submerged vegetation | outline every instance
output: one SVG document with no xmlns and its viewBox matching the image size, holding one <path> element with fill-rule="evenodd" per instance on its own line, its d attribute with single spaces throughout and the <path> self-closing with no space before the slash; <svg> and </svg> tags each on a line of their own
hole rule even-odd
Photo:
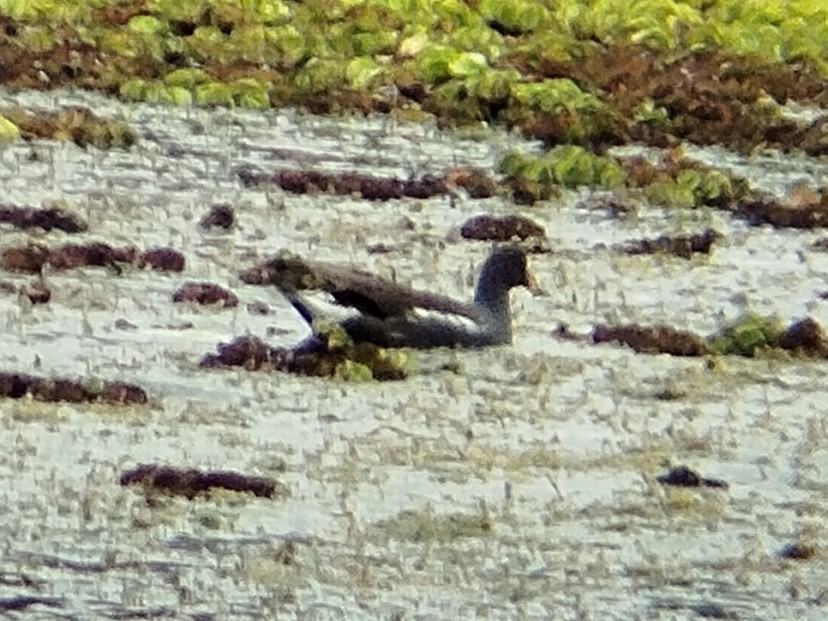
<svg viewBox="0 0 828 621">
<path fill-rule="evenodd" d="M 3 35 L 0 47 L 8 87 L 48 88 L 70 85 L 102 90 L 129 99 L 183 105 L 261 107 L 299 105 L 315 111 L 422 109 L 448 125 L 485 121 L 515 127 L 550 144 L 567 143 L 597 148 L 629 139 L 662 142 L 671 136 L 698 139 L 704 123 L 716 130 L 707 140 L 749 147 L 772 136 L 783 142 L 796 128 L 781 121 L 774 100 L 825 101 L 822 79 L 828 71 L 828 8 L 817 0 L 798 0 L 786 3 L 719 0 L 703 3 L 650 0 L 633 3 L 605 0 L 528 1 L 393 0 L 337 1 L 166 0 L 116 1 L 0 0 Z"/>
<path fill-rule="evenodd" d="M 555 196 L 560 187 L 638 188 L 649 203 L 669 207 L 728 206 L 743 198 L 744 188 L 724 173 L 680 166 L 647 174 L 604 154 L 608 146 L 634 141 L 663 149 L 687 140 L 702 144 L 717 144 L 747 152 L 764 145 L 824 153 L 824 118 L 802 125 L 783 116 L 781 105 L 788 102 L 828 104 L 823 82 L 828 71 L 828 7 L 817 0 L 793 0 L 782 7 L 773 2 L 643 0 L 632 4 L 615 0 L 403 0 L 347 0 L 298 2 L 285 0 L 69 0 L 0 0 L 0 56 L 5 86 L 42 89 L 69 86 L 100 90 L 127 100 L 176 105 L 220 106 L 259 109 L 296 105 L 312 112 L 380 112 L 433 117 L 442 126 L 494 123 L 541 140 L 549 150 L 538 156 L 509 154 L 500 165 L 516 201 L 530 203 Z M 131 146 L 138 138 L 122 125 L 75 110 L 56 118 L 0 110 L 0 142 L 43 135 L 104 148 Z"/>
</svg>

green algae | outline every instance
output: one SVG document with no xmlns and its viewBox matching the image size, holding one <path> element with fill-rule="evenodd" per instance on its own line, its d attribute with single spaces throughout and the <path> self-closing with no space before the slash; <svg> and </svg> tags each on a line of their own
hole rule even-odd
<svg viewBox="0 0 828 621">
<path fill-rule="evenodd" d="M 20 129 L 13 122 L 1 115 L 0 116 L 0 143 L 6 143 L 13 142 L 20 138 Z"/>
<path fill-rule="evenodd" d="M 780 318 L 764 316 L 748 313 L 729 324 L 709 339 L 709 344 L 712 351 L 720 355 L 729 354 L 752 357 L 760 353 L 779 346 L 780 340 L 785 333 L 785 327 Z"/>
<path fill-rule="evenodd" d="M 573 145 L 560 145 L 539 156 L 528 155 L 517 152 L 508 153 L 500 163 L 499 171 L 507 177 L 506 182 L 514 191 L 529 195 L 534 200 L 546 199 L 554 195 L 558 186 L 574 188 L 582 185 L 603 187 L 609 189 L 617 188 L 623 186 L 626 180 L 626 175 L 621 166 L 611 157 L 596 155 L 581 147 Z"/>
<path fill-rule="evenodd" d="M 624 102 L 624 72 L 657 71 L 659 66 L 631 55 L 615 81 L 603 82 L 580 72 L 580 67 L 613 49 L 651 51 L 664 64 L 717 50 L 731 59 L 745 59 L 742 71 L 795 62 L 828 74 L 828 7 L 818 0 L 793 0 L 781 6 L 773 2 L 646 0 L 563 0 L 554 3 L 525 0 L 481 0 L 471 3 L 454 0 L 311 0 L 303 3 L 253 0 L 150 0 L 134 5 L 108 0 L 0 0 L 0 13 L 11 21 L 5 38 L 14 46 L 31 54 L 54 55 L 57 69 L 46 72 L 47 79 L 61 76 L 66 46 L 79 55 L 68 75 L 83 75 L 83 86 L 119 93 L 124 99 L 186 105 L 262 108 L 303 104 L 315 110 L 369 109 L 373 106 L 414 106 L 435 115 L 442 127 L 487 122 L 513 127 L 550 145 L 575 144 L 600 152 L 606 145 L 627 141 L 627 130 L 634 125 L 677 135 L 694 130 L 693 110 L 709 110 L 710 103 L 679 105 L 655 93 L 641 93 Z M 709 178 L 669 181 L 648 193 L 653 203 L 684 206 L 701 204 L 729 193 L 724 184 Z M 566 158 L 554 176 L 563 185 L 615 185 L 618 175 L 589 171 L 584 160 Z M 751 89 L 743 93 L 724 91 L 723 98 L 743 97 L 744 120 L 766 128 L 779 123 L 778 107 L 750 101 Z M 373 94 L 388 86 L 398 86 L 402 96 L 390 102 Z M 761 132 L 754 132 L 746 149 L 762 142 Z M 31 86 L 31 77 L 19 72 L 19 80 Z M 103 66 L 96 60 L 102 52 L 110 59 Z M 670 97 L 697 96 L 680 91 Z M 815 85 L 807 91 L 818 97 Z"/>
<path fill-rule="evenodd" d="M 325 352 L 317 354 L 316 375 L 326 375 L 346 381 L 359 382 L 374 380 L 390 380 L 403 379 L 408 374 L 409 358 L 403 350 L 390 350 L 381 348 L 369 343 L 355 343 L 338 322 L 324 318 L 315 320 L 312 327 L 314 335 L 323 340 L 326 346 Z"/>
</svg>

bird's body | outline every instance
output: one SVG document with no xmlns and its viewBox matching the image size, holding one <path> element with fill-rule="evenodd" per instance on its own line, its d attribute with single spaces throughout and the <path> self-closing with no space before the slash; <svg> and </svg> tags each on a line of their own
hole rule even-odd
<svg viewBox="0 0 828 621">
<path fill-rule="evenodd" d="M 495 249 L 486 260 L 479 275 L 473 303 L 464 303 L 441 295 L 414 290 L 365 273 L 319 263 L 301 262 L 301 270 L 297 270 L 297 259 L 293 258 L 289 270 L 284 259 L 275 259 L 267 264 L 267 279 L 278 287 L 307 323 L 312 326 L 319 316 L 297 291 L 301 288 L 318 288 L 328 291 L 338 303 L 356 308 L 360 312 L 339 322 L 354 342 L 367 342 L 386 348 L 412 347 L 417 348 L 455 347 L 476 348 L 510 343 L 512 338 L 509 292 L 515 286 L 531 287 L 534 283 L 528 271 L 525 254 L 520 249 L 505 247 Z"/>
</svg>

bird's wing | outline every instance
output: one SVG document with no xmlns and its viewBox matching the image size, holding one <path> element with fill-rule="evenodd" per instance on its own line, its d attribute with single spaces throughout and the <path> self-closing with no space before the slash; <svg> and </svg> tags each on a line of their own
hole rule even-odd
<svg viewBox="0 0 828 621">
<path fill-rule="evenodd" d="M 472 304 L 460 302 L 449 297 L 414 289 L 359 269 L 326 263 L 306 260 L 291 254 L 281 253 L 262 265 L 242 274 L 242 280 L 252 284 L 272 284 L 284 291 L 314 289 L 326 291 L 340 304 L 353 307 L 363 314 L 381 318 L 405 315 L 416 309 L 421 309 L 465 317 L 475 322 L 484 320 L 481 311 Z"/>
</svg>

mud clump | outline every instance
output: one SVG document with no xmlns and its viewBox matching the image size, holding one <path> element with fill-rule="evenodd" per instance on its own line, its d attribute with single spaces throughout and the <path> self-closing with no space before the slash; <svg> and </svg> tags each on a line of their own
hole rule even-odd
<svg viewBox="0 0 828 621">
<path fill-rule="evenodd" d="M 220 304 L 223 308 L 229 308 L 236 307 L 239 301 L 236 295 L 218 285 L 211 283 L 204 283 L 188 282 L 172 294 L 172 301 L 175 303 L 189 302 L 201 305 L 216 305 Z"/>
<path fill-rule="evenodd" d="M 201 218 L 199 225 L 203 230 L 216 229 L 230 230 L 235 224 L 236 219 L 235 212 L 232 206 L 228 204 L 217 204 L 212 206 L 208 212 Z"/>
<path fill-rule="evenodd" d="M 49 252 L 48 263 L 53 269 L 63 270 L 89 266 L 106 267 L 115 265 L 119 263 L 134 263 L 137 257 L 137 250 L 132 247 L 115 248 L 103 243 L 92 243 L 85 245 L 66 245 Z"/>
<path fill-rule="evenodd" d="M 276 482 L 263 477 L 251 476 L 229 471 L 201 471 L 193 469 L 186 470 L 172 467 L 150 464 L 142 464 L 133 469 L 123 472 L 120 478 L 120 485 L 125 486 L 139 484 L 149 489 L 158 490 L 174 495 L 179 495 L 191 499 L 212 489 L 221 489 L 252 494 L 257 497 L 272 498 L 277 490 Z"/>
<path fill-rule="evenodd" d="M 3 253 L 0 262 L 4 270 L 13 272 L 34 273 L 39 273 L 49 257 L 49 251 L 46 247 L 34 244 L 24 247 L 6 249 Z"/>
<path fill-rule="evenodd" d="M 769 224 L 774 227 L 781 228 L 810 229 L 828 227 L 828 193 L 825 189 L 815 192 L 808 189 L 799 188 L 794 190 L 789 196 L 781 200 L 768 197 L 742 201 L 737 204 L 735 210 L 736 215 L 746 220 L 753 225 Z"/>
<path fill-rule="evenodd" d="M 707 229 L 703 233 L 687 236 L 663 236 L 650 240 L 645 239 L 632 242 L 622 248 L 623 252 L 630 255 L 663 253 L 677 256 L 688 260 L 695 253 L 709 254 L 714 243 L 722 238 L 721 234 L 711 229 Z"/>
<path fill-rule="evenodd" d="M 710 479 L 701 477 L 698 473 L 686 466 L 682 465 L 673 468 L 665 475 L 657 477 L 657 481 L 663 485 L 685 487 L 699 487 L 722 488 L 728 488 L 727 482 L 717 479 Z"/>
<path fill-rule="evenodd" d="M 466 221 L 460 229 L 461 236 L 465 239 L 488 241 L 509 241 L 515 239 L 524 240 L 531 237 L 545 238 L 546 234 L 545 230 L 542 226 L 527 218 L 515 215 L 511 215 L 500 217 L 485 215 L 478 215 Z"/>
<path fill-rule="evenodd" d="M 87 223 L 77 216 L 67 211 L 56 208 L 41 209 L 29 207 L 20 207 L 8 205 L 0 205 L 0 223 L 7 223 L 18 229 L 40 228 L 47 232 L 56 229 L 69 233 L 76 233 L 86 231 L 88 227 Z"/>
<path fill-rule="evenodd" d="M 446 171 L 443 178 L 448 187 L 454 186 L 462 188 L 472 199 L 480 199 L 489 198 L 496 195 L 498 191 L 498 184 L 485 171 L 473 168 L 457 168 Z"/>
<path fill-rule="evenodd" d="M 676 356 L 702 356 L 710 352 L 704 340 L 698 336 L 692 333 L 680 331 L 667 326 L 645 327 L 636 325 L 622 326 L 611 326 L 599 325 L 592 331 L 592 340 L 596 343 L 616 342 L 624 344 L 632 348 L 635 352 L 653 354 L 663 353 Z"/>
<path fill-rule="evenodd" d="M 142 254 L 134 247 L 113 247 L 104 243 L 94 242 L 82 245 L 70 244 L 51 249 L 38 244 L 31 244 L 27 246 L 7 249 L 3 252 L 0 264 L 4 270 L 27 273 L 40 273 L 46 265 L 57 270 L 64 270 L 89 266 L 106 267 L 116 267 L 120 264 L 136 264 L 142 268 L 148 266 L 156 269 L 181 272 L 184 268 L 184 257 L 180 252 L 167 248 L 154 249 Z"/>
<path fill-rule="evenodd" d="M 156 248 L 147 251 L 141 255 L 138 265 L 139 268 L 149 267 L 158 271 L 163 271 L 182 272 L 185 267 L 185 260 L 184 255 L 180 252 L 171 248 Z"/>
<path fill-rule="evenodd" d="M 35 400 L 47 402 L 58 402 L 62 401 L 74 403 L 93 402 L 103 402 L 111 404 L 145 404 L 148 400 L 146 392 L 136 385 L 120 382 L 81 382 L 65 379 L 46 379 L 18 373 L 0 373 L 0 397 L 19 399 L 29 395 Z"/>
<path fill-rule="evenodd" d="M 220 343 L 217 347 L 218 352 L 214 354 L 207 354 L 200 363 L 201 368 L 242 367 L 249 371 L 256 371 L 270 366 L 275 350 L 256 337 L 250 336 L 241 336 L 228 343 Z"/>
<path fill-rule="evenodd" d="M 452 193 L 453 186 L 463 188 L 471 198 L 488 198 L 496 193 L 496 184 L 486 173 L 473 169 L 453 169 L 441 177 L 433 175 L 426 175 L 419 179 L 402 180 L 395 178 L 386 178 L 354 173 L 325 173 L 317 171 L 293 170 L 282 170 L 269 175 L 245 169 L 237 173 L 244 186 L 273 184 L 288 192 L 295 194 L 313 194 L 326 193 L 338 195 L 357 195 L 366 200 L 377 201 L 386 201 L 394 199 L 409 198 L 424 199 Z"/>
<path fill-rule="evenodd" d="M 812 558 L 817 555 L 818 550 L 816 546 L 809 543 L 793 542 L 785 545 L 779 552 L 779 557 L 794 560 L 807 560 Z"/>
<path fill-rule="evenodd" d="M 328 332 L 321 331 L 318 343 L 311 347 L 300 345 L 294 348 L 271 348 L 258 338 L 250 336 L 239 337 L 229 343 L 219 343 L 216 354 L 207 354 L 199 364 L 203 368 L 242 367 L 249 371 L 268 370 L 318 377 L 332 377 L 354 381 L 376 380 L 381 381 L 403 380 L 407 375 L 404 357 L 367 343 L 353 343 L 344 337 L 341 343 L 332 343 L 333 339 L 327 339 Z M 337 330 L 331 327 L 330 332 Z M 337 333 L 338 338 L 343 335 Z"/>
<path fill-rule="evenodd" d="M 783 349 L 807 356 L 824 358 L 828 357 L 828 339 L 822 326 L 812 318 L 806 318 L 791 324 L 779 339 L 778 346 Z"/>
</svg>

